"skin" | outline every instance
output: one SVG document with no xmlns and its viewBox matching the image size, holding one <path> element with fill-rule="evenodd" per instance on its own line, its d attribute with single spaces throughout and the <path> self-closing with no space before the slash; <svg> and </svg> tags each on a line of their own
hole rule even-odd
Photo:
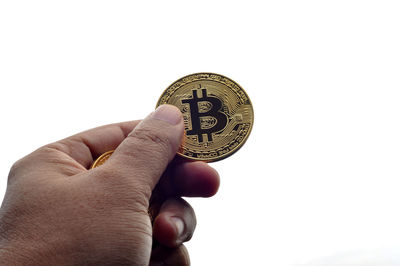
<svg viewBox="0 0 400 266">
<path fill-rule="evenodd" d="M 184 161 L 174 158 L 182 139 L 184 128 L 182 116 L 178 109 L 164 104 L 142 121 L 135 121 L 109 125 L 90 130 L 42 147 L 15 163 L 10 171 L 6 194 L 0 210 L 0 261 L 7 265 L 190 265 L 189 255 L 183 243 L 191 238 L 195 229 L 196 221 L 194 210 L 181 196 L 198 197 L 210 197 L 218 191 L 219 177 L 216 171 L 205 163 Z M 106 163 L 94 169 L 88 170 L 95 159 L 103 153 L 112 149 L 116 150 Z M 150 206 L 157 211 L 153 220 L 149 217 L 148 210 Z"/>
</svg>

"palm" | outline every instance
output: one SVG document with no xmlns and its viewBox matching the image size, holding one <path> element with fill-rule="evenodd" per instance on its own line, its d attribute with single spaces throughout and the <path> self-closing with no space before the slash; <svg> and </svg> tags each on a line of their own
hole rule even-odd
<svg viewBox="0 0 400 266">
<path fill-rule="evenodd" d="M 105 126 L 81 133 L 43 147 L 17 162 L 10 172 L 8 188 L 2 208 L 3 220 L 16 220 L 7 231 L 12 232 L 22 230 L 37 246 L 49 252 L 40 256 L 49 258 L 53 265 L 62 263 L 96 265 L 124 265 L 129 264 L 140 265 L 164 263 L 166 265 L 187 265 L 189 261 L 188 254 L 182 243 L 189 240 L 194 231 L 196 222 L 193 210 L 181 197 L 186 196 L 211 196 L 216 193 L 219 183 L 218 173 L 203 162 L 171 162 L 162 177 L 157 177 L 157 183 L 148 190 L 137 182 L 138 178 L 145 181 L 150 179 L 140 171 L 131 171 L 131 165 L 116 153 L 109 161 L 100 167 L 89 170 L 95 158 L 107 151 L 117 149 L 139 122 L 137 121 Z M 25 256 L 25 264 L 32 264 Z M 176 216 L 182 223 L 176 223 Z M 148 215 L 149 205 L 152 216 Z M 26 243 L 25 237 L 21 242 Z"/>
</svg>

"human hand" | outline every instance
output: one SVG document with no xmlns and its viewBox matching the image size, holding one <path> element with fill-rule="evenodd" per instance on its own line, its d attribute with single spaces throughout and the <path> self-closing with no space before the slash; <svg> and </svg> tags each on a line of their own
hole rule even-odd
<svg viewBox="0 0 400 266">
<path fill-rule="evenodd" d="M 0 212 L 0 261 L 9 265 L 189 265 L 188 253 L 182 243 L 189 240 L 195 228 L 196 221 L 193 209 L 180 197 L 185 196 L 207 197 L 214 195 L 218 189 L 219 179 L 217 172 L 205 163 L 199 162 L 185 162 L 174 159 L 177 150 L 181 141 L 184 129 L 182 116 L 176 107 L 163 105 L 142 121 L 128 122 L 110 125 L 90 130 L 42 147 L 15 163 L 10 171 L 6 193 Z M 96 168 L 88 170 L 94 159 L 103 153 L 112 149 L 116 150 L 106 163 Z M 148 213 L 149 201 L 152 194 L 158 201 L 159 211 L 152 224 Z"/>
</svg>

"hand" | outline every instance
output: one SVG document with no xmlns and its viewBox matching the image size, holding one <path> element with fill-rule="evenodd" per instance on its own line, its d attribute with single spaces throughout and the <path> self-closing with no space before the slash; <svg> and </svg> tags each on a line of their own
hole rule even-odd
<svg viewBox="0 0 400 266">
<path fill-rule="evenodd" d="M 0 261 L 9 265 L 155 265 L 189 265 L 188 253 L 182 243 L 189 240 L 195 228 L 196 221 L 193 209 L 180 197 L 185 196 L 194 196 L 207 197 L 215 194 L 219 185 L 218 173 L 206 164 L 201 162 L 182 162 L 174 158 L 182 139 L 184 128 L 182 117 L 178 109 L 164 104 L 142 121 L 130 122 L 110 125 L 90 130 L 42 147 L 15 163 L 10 172 L 6 194 L 0 212 Z M 88 170 L 94 159 L 103 153 L 112 149 L 116 150 L 106 163 L 96 168 Z M 154 203 L 159 209 L 152 225 L 148 212 L 149 201 L 151 196 L 159 201 Z"/>
</svg>

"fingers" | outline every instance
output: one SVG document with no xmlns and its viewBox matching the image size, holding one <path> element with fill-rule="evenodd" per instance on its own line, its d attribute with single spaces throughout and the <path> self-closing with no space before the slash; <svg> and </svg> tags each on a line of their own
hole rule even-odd
<svg viewBox="0 0 400 266">
<path fill-rule="evenodd" d="M 191 206 L 187 202 L 182 199 L 169 199 L 164 202 L 161 207 L 158 216 L 155 218 L 153 226 L 153 235 L 154 239 L 158 241 L 161 245 L 172 248 L 172 247 L 176 247 L 187 241 L 191 239 L 196 226 L 196 219 L 195 214 Z"/>
<path fill-rule="evenodd" d="M 216 194 L 218 190 L 220 182 L 219 174 L 216 170 L 207 164 L 203 162 L 189 162 L 178 165 L 174 168 L 173 175 L 173 182 L 176 187 L 176 191 L 180 196 L 195 197 L 210 197 Z"/>
<path fill-rule="evenodd" d="M 137 125 L 133 130 L 118 147 L 108 161 L 106 166 L 110 169 L 118 169 L 119 173 L 125 176 L 131 176 L 136 181 L 135 184 L 142 186 L 145 191 L 151 192 L 169 163 L 174 157 L 180 145 L 184 130 L 183 120 L 182 115 L 179 109 L 170 105 L 162 105 L 156 111 L 152 113 Z M 134 177 L 131 173 L 135 173 Z"/>
<path fill-rule="evenodd" d="M 189 266 L 190 264 L 190 260 L 188 252 L 184 245 L 180 245 L 179 247 L 175 248 L 168 248 L 163 246 L 159 246 L 153 249 L 152 252 L 149 266 L 160 266 L 158 265 L 167 266 Z"/>
<path fill-rule="evenodd" d="M 163 176 L 157 188 L 157 192 L 162 193 L 164 197 L 169 197 L 173 196 L 180 197 L 184 196 L 187 197 L 210 197 L 216 194 L 219 188 L 220 180 L 218 172 L 213 168 L 204 162 L 185 162 L 172 165 L 171 166 L 166 176 Z"/>
<path fill-rule="evenodd" d="M 66 154 L 86 168 L 89 168 L 93 162 L 93 160 L 103 153 L 107 151 L 115 149 L 135 127 L 140 121 L 131 121 L 120 123 L 112 124 L 92 129 L 72 136 L 51 144 L 46 145 L 45 147 L 54 149 L 62 152 Z"/>
</svg>

